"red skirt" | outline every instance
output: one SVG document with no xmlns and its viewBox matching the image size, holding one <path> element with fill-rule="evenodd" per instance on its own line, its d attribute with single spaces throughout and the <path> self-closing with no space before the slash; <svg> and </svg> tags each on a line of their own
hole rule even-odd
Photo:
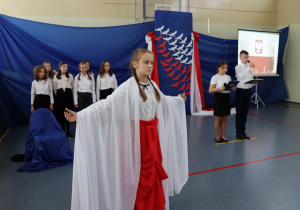
<svg viewBox="0 0 300 210">
<path fill-rule="evenodd" d="M 162 165 L 162 157 L 157 127 L 158 123 L 158 119 L 154 119 L 150 121 L 140 121 L 140 137 L 141 159 L 141 167 L 140 176 L 136 199 L 135 204 L 135 210 L 163 210 L 165 205 L 165 198 L 161 180 L 168 178 L 168 177 Z"/>
</svg>

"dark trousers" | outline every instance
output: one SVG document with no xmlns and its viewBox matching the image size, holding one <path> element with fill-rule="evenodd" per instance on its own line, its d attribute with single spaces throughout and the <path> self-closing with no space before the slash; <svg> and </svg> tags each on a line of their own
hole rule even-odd
<svg viewBox="0 0 300 210">
<path fill-rule="evenodd" d="M 251 98 L 251 89 L 245 89 L 237 88 L 236 93 L 236 119 L 235 117 L 236 125 L 236 133 L 244 132 L 246 129 L 246 124 L 249 107 Z"/>
</svg>

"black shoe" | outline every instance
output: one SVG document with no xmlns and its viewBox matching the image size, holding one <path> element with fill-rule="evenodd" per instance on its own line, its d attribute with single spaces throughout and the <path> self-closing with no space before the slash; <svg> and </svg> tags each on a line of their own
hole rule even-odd
<svg viewBox="0 0 300 210">
<path fill-rule="evenodd" d="M 227 138 L 225 136 L 224 140 L 222 137 L 221 140 L 223 142 L 229 142 Z"/>
<path fill-rule="evenodd" d="M 75 137 L 73 136 L 72 136 L 69 132 L 67 135 L 67 139 L 73 139 Z"/>
<path fill-rule="evenodd" d="M 247 132 L 242 132 L 242 134 L 245 140 L 246 139 L 250 139 L 249 135 L 248 137 L 246 133 Z"/>
<path fill-rule="evenodd" d="M 221 137 L 218 141 L 215 137 L 215 142 L 218 143 L 223 143 Z"/>
<path fill-rule="evenodd" d="M 244 135 L 243 137 L 242 133 L 237 133 L 236 136 L 237 139 L 240 140 L 244 140 Z"/>
</svg>

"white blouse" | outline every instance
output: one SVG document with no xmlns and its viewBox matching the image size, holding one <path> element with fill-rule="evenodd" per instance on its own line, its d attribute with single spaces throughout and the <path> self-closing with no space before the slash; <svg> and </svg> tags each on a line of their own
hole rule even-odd
<svg viewBox="0 0 300 210">
<path fill-rule="evenodd" d="M 69 77 L 68 79 L 65 75 L 61 75 L 61 79 L 58 79 L 56 74 L 53 79 L 53 89 L 55 94 L 56 94 L 58 89 L 63 89 L 65 91 L 66 88 L 68 88 L 72 90 L 73 92 L 73 77 L 69 72 Z"/>
<path fill-rule="evenodd" d="M 97 76 L 97 81 L 96 90 L 97 100 L 100 100 L 100 90 L 103 90 L 113 88 L 115 90 L 118 86 L 116 78 L 114 74 L 111 76 L 107 73 L 105 73 L 103 77 L 100 77 L 100 75 Z"/>
<path fill-rule="evenodd" d="M 148 80 L 147 84 L 143 83 L 140 82 L 141 85 L 140 86 L 144 91 L 147 97 L 147 99 L 144 103 L 143 100 L 140 96 L 140 120 L 147 121 L 149 121 L 155 118 L 156 109 L 157 105 L 157 101 L 155 96 L 155 92 L 152 86 Z"/>
<path fill-rule="evenodd" d="M 74 103 L 77 104 L 78 104 L 78 92 L 83 93 L 92 93 L 93 104 L 95 101 L 96 103 L 95 86 L 94 75 L 92 74 L 90 75 L 91 79 L 91 81 L 88 76 L 88 75 L 85 76 L 81 75 L 79 81 L 78 78 L 79 74 L 75 77 L 74 84 Z"/>
<path fill-rule="evenodd" d="M 224 83 L 228 84 L 231 80 L 231 77 L 230 76 L 225 74 L 223 75 L 216 74 L 211 78 L 210 85 L 211 85 L 215 84 L 216 86 L 216 88 L 220 88 L 220 87 L 224 86 Z M 225 91 L 221 91 L 221 93 L 229 93 L 232 91 L 228 90 L 223 90 Z"/>
<path fill-rule="evenodd" d="M 44 81 L 46 80 L 42 80 L 36 81 L 35 79 L 32 83 L 31 94 L 31 105 L 32 103 L 33 105 L 35 96 L 39 94 L 48 95 L 50 96 L 50 101 L 52 105 L 54 103 L 52 87 L 51 80 L 46 79 L 48 80 Z"/>
</svg>

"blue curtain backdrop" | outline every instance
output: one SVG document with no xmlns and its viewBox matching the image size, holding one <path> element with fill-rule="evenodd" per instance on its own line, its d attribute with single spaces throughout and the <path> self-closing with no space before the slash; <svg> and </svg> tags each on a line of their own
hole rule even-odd
<svg viewBox="0 0 300 210">
<path fill-rule="evenodd" d="M 78 63 L 83 60 L 88 59 L 91 63 L 93 73 L 97 75 L 100 64 L 104 60 L 109 60 L 112 64 L 113 71 L 116 75 L 119 85 L 132 75 L 129 70 L 130 56 L 135 49 L 142 47 L 146 48 L 145 35 L 149 32 L 154 30 L 154 22 L 150 22 L 125 26 L 93 28 L 89 27 L 71 27 L 48 24 L 31 21 L 0 15 L 0 115 L 4 128 L 10 128 L 28 124 L 30 116 L 30 95 L 31 85 L 33 78 L 32 71 L 35 65 L 40 65 L 47 60 L 51 62 L 54 69 L 57 69 L 59 61 L 64 61 L 68 62 L 69 68 L 69 72 L 75 76 L 78 72 Z M 226 40 L 207 36 L 200 34 L 200 39 L 198 42 L 202 74 L 204 94 L 206 108 L 212 107 L 212 95 L 208 93 L 210 79 L 215 73 L 217 63 L 221 60 L 226 60 L 229 64 L 229 75 L 234 79 L 234 66 L 237 65 L 237 40 Z M 283 72 L 282 59 L 288 35 L 288 28 L 284 28 L 280 36 L 280 45 L 278 65 L 278 72 L 281 77 L 271 78 L 267 78 L 258 86 L 259 94 L 265 103 L 269 103 L 288 97 L 283 79 Z M 231 99 L 234 100 L 233 94 Z"/>
</svg>

